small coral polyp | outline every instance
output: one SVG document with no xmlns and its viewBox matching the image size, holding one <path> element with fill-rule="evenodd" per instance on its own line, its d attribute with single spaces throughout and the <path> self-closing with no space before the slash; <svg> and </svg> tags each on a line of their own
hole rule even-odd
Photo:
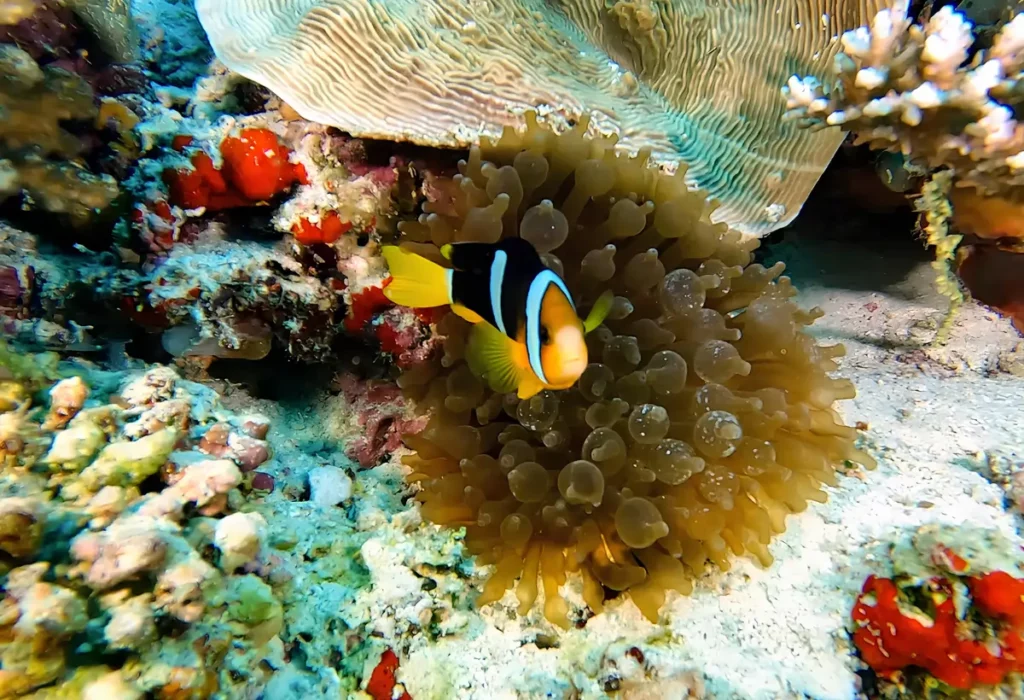
<svg viewBox="0 0 1024 700">
<path fill-rule="evenodd" d="M 492 393 L 465 365 L 463 352 L 469 325 L 451 313 L 439 321 L 445 355 L 404 375 L 399 384 L 432 415 L 425 430 L 406 439 L 416 453 L 405 458 L 427 519 L 466 530 L 466 545 L 480 563 L 497 565 L 477 603 L 495 602 L 515 585 L 521 615 L 531 610 L 543 582 L 546 618 L 567 628 L 570 608 L 558 591 L 570 572 L 580 572 L 585 602 L 597 613 L 609 591 L 627 591 L 646 617 L 655 621 L 669 589 L 686 594 L 709 562 L 727 570 L 732 555 L 751 554 L 765 566 L 773 561 L 767 544 L 784 529 L 786 516 L 826 497 L 822 485 L 836 485 L 836 467 L 851 462 L 873 467 L 872 458 L 854 447 L 856 430 L 842 423 L 832 403 L 855 396 L 851 382 L 830 377 L 844 348 L 820 345 L 803 330 L 822 313 L 802 310 L 790 300 L 796 293 L 779 263 L 770 268 L 752 262 L 756 242 L 709 220 L 715 204 L 685 184 L 685 167 L 670 176 L 650 165 L 646 151 L 632 157 L 614 150 L 615 138 L 587 137 L 587 119 L 559 136 L 528 114 L 526 131 L 506 130 L 498 141 L 484 140 L 461 166 L 454 201 L 428 204 L 419 221 L 402 224 L 403 245 L 440 261 L 439 246 L 454 241 L 490 241 L 517 234 L 534 243 L 549 265 L 563 274 L 583 315 L 606 288 L 617 294 L 611 315 L 588 339 L 590 364 L 574 389 L 544 392 L 527 400 Z"/>
</svg>

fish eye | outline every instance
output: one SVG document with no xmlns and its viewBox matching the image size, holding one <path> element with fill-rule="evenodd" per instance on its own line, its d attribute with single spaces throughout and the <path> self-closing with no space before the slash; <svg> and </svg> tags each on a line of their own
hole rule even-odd
<svg viewBox="0 0 1024 700">
<path fill-rule="evenodd" d="M 546 326 L 542 325 L 540 328 L 540 332 L 539 334 L 541 343 L 546 344 L 550 343 L 551 339 L 549 332 Z"/>
</svg>

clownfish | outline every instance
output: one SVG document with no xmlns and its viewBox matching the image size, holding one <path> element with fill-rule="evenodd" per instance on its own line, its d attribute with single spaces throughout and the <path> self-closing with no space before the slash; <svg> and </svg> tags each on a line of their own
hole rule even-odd
<svg viewBox="0 0 1024 700">
<path fill-rule="evenodd" d="M 602 323 L 611 309 L 612 292 L 604 292 L 584 321 L 579 318 L 572 296 L 562 278 L 543 263 L 535 248 L 523 239 L 512 237 L 493 243 L 466 242 L 443 245 L 441 255 L 453 265 L 450 269 L 394 245 L 382 248 L 393 279 L 382 291 L 389 300 L 401 306 L 425 308 L 449 305 L 454 313 L 473 324 L 466 348 L 466 358 L 471 370 L 484 379 L 494 391 L 501 393 L 516 391 L 520 399 L 529 398 L 544 389 L 567 389 L 577 381 L 589 362 L 584 336 Z"/>
</svg>

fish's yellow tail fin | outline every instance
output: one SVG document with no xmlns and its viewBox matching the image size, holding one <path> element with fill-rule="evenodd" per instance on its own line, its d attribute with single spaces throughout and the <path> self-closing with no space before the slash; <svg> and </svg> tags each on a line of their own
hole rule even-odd
<svg viewBox="0 0 1024 700">
<path fill-rule="evenodd" d="M 395 304 L 413 308 L 426 308 L 446 305 L 451 303 L 450 292 L 451 288 L 449 270 L 421 256 L 402 249 L 397 246 L 383 246 L 382 251 L 392 276 L 392 282 L 383 288 L 384 295 Z"/>
</svg>

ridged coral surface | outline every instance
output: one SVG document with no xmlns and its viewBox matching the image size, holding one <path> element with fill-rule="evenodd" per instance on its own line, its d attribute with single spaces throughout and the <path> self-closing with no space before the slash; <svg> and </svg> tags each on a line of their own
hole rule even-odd
<svg viewBox="0 0 1024 700">
<path fill-rule="evenodd" d="M 336 126 L 358 136 L 408 140 L 431 145 L 470 145 L 482 125 L 492 130 L 518 123 L 522 111 L 533 107 L 556 120 L 577 118 L 586 111 L 595 114 L 595 126 L 620 133 L 627 148 L 651 147 L 656 160 L 689 162 L 691 176 L 724 203 L 717 216 L 747 233 L 763 234 L 793 219 L 842 139 L 837 133 L 808 134 L 778 119 L 785 105 L 774 86 L 795 70 L 812 73 L 827 71 L 838 45 L 836 37 L 892 3 L 885 0 L 806 0 L 715 2 L 704 0 L 562 0 L 491 0 L 471 3 L 458 0 L 197 0 L 195 6 L 217 56 L 230 68 L 272 89 L 307 119 Z"/>
<path fill-rule="evenodd" d="M 462 360 L 468 325 L 451 313 L 440 321 L 445 357 L 402 376 L 401 385 L 433 414 L 427 429 L 407 439 L 416 454 L 407 458 L 427 519 L 466 528 L 468 549 L 497 566 L 478 602 L 496 601 L 515 583 L 523 614 L 535 603 L 538 577 L 545 588 L 545 615 L 565 627 L 571 612 L 559 592 L 568 572 L 580 571 L 586 603 L 597 612 L 609 591 L 626 591 L 652 621 L 670 589 L 686 593 L 709 561 L 726 569 L 731 555 L 749 553 L 767 566 L 773 560 L 766 545 L 783 530 L 786 516 L 826 497 L 821 486 L 836 484 L 835 470 L 849 461 L 872 467 L 874 460 L 854 447 L 856 430 L 841 423 L 832 403 L 855 395 L 851 382 L 829 378 L 842 346 L 820 346 L 804 330 L 821 312 L 800 310 L 791 300 L 795 292 L 779 263 L 770 268 L 752 262 L 753 243 L 723 224 L 711 224 L 706 192 L 687 189 L 684 172 L 668 176 L 649 166 L 646 152 L 633 159 L 614 154 L 613 141 L 585 138 L 586 122 L 559 137 L 528 118 L 529 128 L 474 147 L 446 201 L 434 201 L 418 222 L 402 225 L 405 246 L 438 259 L 437 247 L 450 241 L 487 240 L 518 234 L 531 241 L 565 278 L 583 313 L 607 287 L 617 294 L 609 320 L 588 337 L 590 364 L 574 389 L 542 393 L 526 401 L 489 392 Z"/>
</svg>

